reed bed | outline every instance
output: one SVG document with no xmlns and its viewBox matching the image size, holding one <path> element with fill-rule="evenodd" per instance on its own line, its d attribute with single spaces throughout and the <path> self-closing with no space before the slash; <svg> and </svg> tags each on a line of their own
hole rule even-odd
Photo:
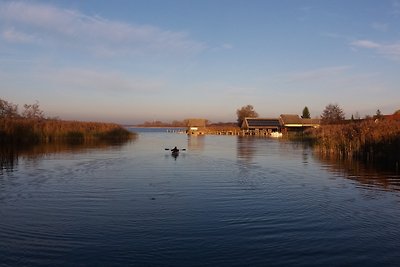
<svg viewBox="0 0 400 267">
<path fill-rule="evenodd" d="M 75 141 L 79 142 L 93 139 L 102 140 L 108 139 L 111 140 L 126 140 L 131 138 L 133 134 L 118 124 L 109 123 L 87 122 L 69 121 L 42 119 L 11 118 L 2 118 L 0 121 L 0 142 L 3 143 L 26 144 L 39 143 L 48 143 L 60 141 L 66 141 L 70 142 Z"/>
<path fill-rule="evenodd" d="M 311 134 L 315 139 L 317 145 L 315 149 L 324 154 L 344 158 L 357 158 L 369 161 L 380 161 L 395 162 L 398 166 L 400 159 L 400 121 L 389 120 L 377 121 L 369 120 L 364 122 L 335 125 L 324 125 L 312 131 Z"/>
</svg>

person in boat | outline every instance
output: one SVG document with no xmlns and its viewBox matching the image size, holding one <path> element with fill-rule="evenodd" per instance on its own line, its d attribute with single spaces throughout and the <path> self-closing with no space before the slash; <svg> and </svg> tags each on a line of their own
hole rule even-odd
<svg viewBox="0 0 400 267">
<path fill-rule="evenodd" d="M 179 149 L 175 146 L 172 150 L 171 148 L 172 153 L 178 153 L 179 151 Z"/>
</svg>

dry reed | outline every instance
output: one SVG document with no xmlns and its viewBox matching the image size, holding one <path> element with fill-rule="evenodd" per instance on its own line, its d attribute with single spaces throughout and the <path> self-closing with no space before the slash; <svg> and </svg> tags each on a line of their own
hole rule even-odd
<svg viewBox="0 0 400 267">
<path fill-rule="evenodd" d="M 367 161 L 382 160 L 393 161 L 398 163 L 400 159 L 400 121 L 389 120 L 377 121 L 369 120 L 356 123 L 333 125 L 325 125 L 313 130 L 311 134 L 314 136 L 317 144 L 316 148 L 320 152 L 327 155 L 332 155 L 345 158 L 356 158 L 363 159 Z"/>
<path fill-rule="evenodd" d="M 2 118 L 0 121 L 0 143 L 14 143 L 18 144 L 41 143 L 49 143 L 57 141 L 69 141 L 73 140 L 82 141 L 94 139 L 105 139 L 124 140 L 129 139 L 133 134 L 119 125 L 111 123 L 85 122 L 42 119 L 10 118 Z"/>
</svg>

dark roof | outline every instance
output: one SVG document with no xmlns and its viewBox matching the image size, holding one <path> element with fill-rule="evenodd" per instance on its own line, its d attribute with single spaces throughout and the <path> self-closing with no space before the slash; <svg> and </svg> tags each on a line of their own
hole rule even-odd
<svg viewBox="0 0 400 267">
<path fill-rule="evenodd" d="M 279 119 L 258 118 L 245 118 L 245 122 L 249 128 L 276 128 L 280 127 L 280 124 Z"/>
</svg>

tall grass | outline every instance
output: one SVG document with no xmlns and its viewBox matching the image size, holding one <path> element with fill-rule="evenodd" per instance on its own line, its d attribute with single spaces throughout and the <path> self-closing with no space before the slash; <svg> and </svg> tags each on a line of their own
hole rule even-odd
<svg viewBox="0 0 400 267">
<path fill-rule="evenodd" d="M 81 142 L 81 141 L 97 139 L 100 140 L 108 139 L 119 140 L 126 140 L 132 137 L 133 134 L 121 126 L 116 124 L 110 123 L 87 122 L 69 121 L 43 119 L 11 118 L 0 118 L 0 143 L 28 144 L 37 143 L 48 143 L 60 141 L 65 141 L 69 142 L 74 141 Z"/>
<path fill-rule="evenodd" d="M 400 160 L 400 121 L 389 120 L 377 121 L 369 120 L 364 122 L 336 125 L 324 125 L 312 131 L 312 134 L 316 140 L 316 147 L 318 151 L 326 155 L 330 155 L 343 158 L 358 158 L 367 161 L 382 161 L 393 162 L 398 165 Z"/>
</svg>

